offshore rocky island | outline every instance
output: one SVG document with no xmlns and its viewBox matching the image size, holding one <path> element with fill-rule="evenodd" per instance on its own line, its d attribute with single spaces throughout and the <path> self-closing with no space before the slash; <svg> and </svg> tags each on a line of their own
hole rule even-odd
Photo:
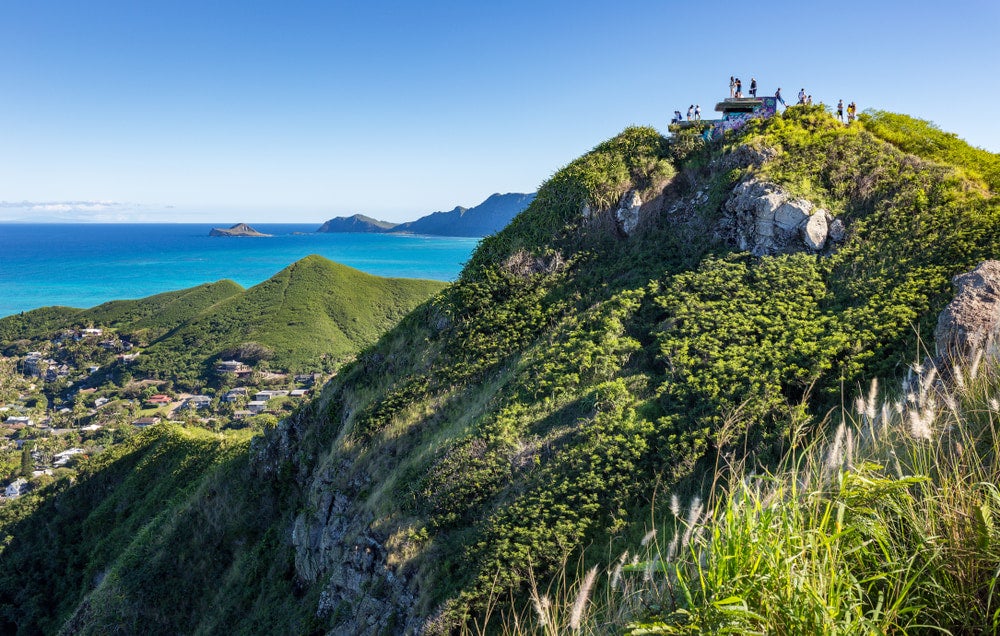
<svg viewBox="0 0 1000 636">
<path fill-rule="evenodd" d="M 25 633 L 164 633 L 431 634 L 532 631 L 643 634 L 909 632 L 935 626 L 958 634 L 996 631 L 1000 602 L 993 593 L 1000 558 L 1000 446 L 996 434 L 1000 373 L 994 356 L 1000 306 L 972 302 L 1000 295 L 1000 234 L 1000 159 L 918 119 L 876 111 L 845 127 L 820 106 L 801 105 L 711 136 L 692 126 L 665 136 L 650 127 L 631 127 L 556 172 L 506 228 L 483 240 L 458 280 L 407 312 L 355 352 L 314 396 L 253 436 L 165 423 L 130 433 L 68 474 L 3 505 L 0 630 Z M 51 311 L 0 320 L 0 330 L 11 342 L 51 328 Z M 280 280 L 275 292 L 237 312 L 196 323 L 222 329 L 269 299 L 281 304 Z M 274 325 L 294 322 L 294 312 L 276 312 Z M 294 358 L 294 341 L 282 338 L 282 354 Z M 191 360 L 188 374 L 196 384 L 201 361 Z"/>
</svg>

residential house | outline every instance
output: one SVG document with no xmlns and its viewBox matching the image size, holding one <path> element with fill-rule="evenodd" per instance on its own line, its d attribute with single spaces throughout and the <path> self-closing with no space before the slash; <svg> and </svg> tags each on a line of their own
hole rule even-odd
<svg viewBox="0 0 1000 636">
<path fill-rule="evenodd" d="M 148 416 L 146 417 L 141 417 L 133 421 L 133 425 L 139 428 L 143 428 L 157 424 L 160 422 L 160 418 L 154 416 L 150 417 Z"/>
<path fill-rule="evenodd" d="M 110 399 L 106 397 L 100 397 L 94 400 L 95 408 L 99 408 L 110 402 Z"/>
<path fill-rule="evenodd" d="M 236 387 L 225 393 L 220 399 L 222 402 L 229 403 L 233 403 L 239 401 L 239 400 L 248 396 L 248 389 L 245 387 Z"/>
<path fill-rule="evenodd" d="M 31 376 L 40 376 L 44 371 L 47 361 L 44 360 L 41 352 L 30 352 L 25 356 L 23 369 L 25 374 Z"/>
<path fill-rule="evenodd" d="M 170 397 L 166 395 L 162 394 L 157 394 L 150 397 L 146 400 L 146 403 L 153 406 L 169 405 L 172 401 Z"/>
<path fill-rule="evenodd" d="M 250 413 L 254 414 L 258 414 L 262 412 L 266 409 L 267 402 L 262 400 L 255 400 L 247 403 L 247 409 Z"/>
<path fill-rule="evenodd" d="M 53 455 L 53 467 L 58 467 L 65 466 L 71 460 L 73 456 L 84 453 L 85 449 L 74 447 Z"/>
<path fill-rule="evenodd" d="M 216 371 L 219 373 L 233 373 L 238 375 L 248 373 L 252 370 L 249 367 L 241 361 L 233 360 L 226 361 L 221 361 L 216 364 Z"/>
<path fill-rule="evenodd" d="M 211 407 L 211 397 L 204 395 L 196 395 L 187 399 L 184 404 L 184 408 L 195 409 L 203 409 Z"/>
<path fill-rule="evenodd" d="M 5 425 L 11 428 L 21 428 L 33 426 L 35 425 L 34 421 L 28 416 L 10 416 L 5 421 Z"/>
<path fill-rule="evenodd" d="M 71 369 L 67 364 L 63 364 L 56 366 L 49 366 L 45 372 L 44 379 L 49 382 L 54 382 L 61 378 L 67 377 L 70 373 Z"/>
<path fill-rule="evenodd" d="M 306 389 L 296 389 L 289 392 L 289 396 L 296 398 L 302 398 L 306 396 L 310 391 Z"/>
<path fill-rule="evenodd" d="M 241 420 L 254 414 L 248 410 L 235 410 L 232 416 L 234 420 Z"/>
<path fill-rule="evenodd" d="M 289 391 L 285 390 L 263 390 L 255 393 L 254 399 L 258 401 L 266 401 L 277 397 L 281 397 L 289 395 Z"/>
</svg>

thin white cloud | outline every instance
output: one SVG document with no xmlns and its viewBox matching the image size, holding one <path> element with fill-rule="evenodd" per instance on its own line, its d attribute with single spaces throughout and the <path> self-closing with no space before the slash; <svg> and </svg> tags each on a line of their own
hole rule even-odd
<svg viewBox="0 0 1000 636">
<path fill-rule="evenodd" d="M 114 222 L 125 221 L 143 211 L 147 207 L 141 204 L 113 201 L 74 200 L 70 201 L 0 201 L 0 221 L 66 221 L 89 222 Z"/>
</svg>

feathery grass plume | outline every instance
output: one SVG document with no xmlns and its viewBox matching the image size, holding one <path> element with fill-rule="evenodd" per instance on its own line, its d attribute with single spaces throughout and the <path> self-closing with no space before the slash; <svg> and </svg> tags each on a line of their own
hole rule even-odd
<svg viewBox="0 0 1000 636">
<path fill-rule="evenodd" d="M 848 469 L 852 468 L 854 463 L 854 437 L 852 428 L 846 427 L 846 439 L 845 443 L 846 453 L 846 465 Z"/>
<path fill-rule="evenodd" d="M 676 493 L 672 493 L 670 497 L 670 510 L 675 518 L 680 518 L 681 508 L 680 502 L 679 498 Z"/>
<path fill-rule="evenodd" d="M 869 391 L 865 405 L 865 409 L 864 413 L 869 420 L 870 421 L 874 421 L 876 414 L 876 402 L 878 390 L 878 378 L 872 378 Z"/>
<path fill-rule="evenodd" d="M 659 563 L 659 553 L 654 558 L 646 562 L 643 574 L 643 580 L 648 583 L 653 581 L 653 573 Z"/>
<path fill-rule="evenodd" d="M 1000 412 L 1000 402 L 994 396 L 989 399 L 989 405 L 991 410 L 995 412 Z"/>
<path fill-rule="evenodd" d="M 640 543 L 640 545 L 644 547 L 648 545 L 651 540 L 656 536 L 656 532 L 655 528 L 648 531 L 643 537 Z"/>
<path fill-rule="evenodd" d="M 627 550 L 621 554 L 611 577 L 610 586 L 613 589 L 617 589 L 621 580 L 621 575 L 626 561 L 628 557 L 628 552 Z"/>
<path fill-rule="evenodd" d="M 540 622 L 542 626 L 547 626 L 549 623 L 549 612 L 551 608 L 551 601 L 547 595 L 537 595 L 537 593 L 532 593 L 532 599 L 533 605 Z"/>
<path fill-rule="evenodd" d="M 936 366 L 932 366 L 928 372 L 923 378 L 921 384 L 921 392 L 919 398 L 921 401 L 925 400 L 937 378 L 938 370 Z"/>
<path fill-rule="evenodd" d="M 866 411 L 866 402 L 864 398 L 860 396 L 855 398 L 855 411 L 859 416 L 863 416 Z"/>
<path fill-rule="evenodd" d="M 586 606 L 596 578 L 597 572 L 597 566 L 593 566 L 587 573 L 575 600 L 571 612 L 569 624 L 570 628 L 574 631 L 579 631 Z"/>
<path fill-rule="evenodd" d="M 961 368 L 957 366 L 953 366 L 951 370 L 952 376 L 952 380 L 957 388 L 961 390 L 965 388 L 965 382 L 963 373 Z"/>
<path fill-rule="evenodd" d="M 842 420 L 834 436 L 834 441 L 828 452 L 824 465 L 823 474 L 828 478 L 837 472 L 842 464 L 844 453 L 844 443 L 846 436 L 846 425 Z"/>
<path fill-rule="evenodd" d="M 944 395 L 944 401 L 946 406 L 956 417 L 960 417 L 959 413 L 959 409 L 958 402 L 953 395 L 949 394 Z"/>
<path fill-rule="evenodd" d="M 910 435 L 913 439 L 930 440 L 932 437 L 932 432 L 930 426 L 934 419 L 934 415 L 933 411 L 927 410 L 923 412 L 915 409 L 908 412 L 910 426 L 909 431 Z"/>
<path fill-rule="evenodd" d="M 973 382 L 977 379 L 980 365 L 983 359 L 983 353 L 982 349 L 977 348 L 974 353 L 969 371 L 970 381 Z"/>
<path fill-rule="evenodd" d="M 678 554 L 679 547 L 680 535 L 675 533 L 668 547 L 667 556 L 666 558 L 668 562 L 673 562 L 676 558 Z"/>
<path fill-rule="evenodd" d="M 686 549 L 688 546 L 693 533 L 698 526 L 698 522 L 703 510 L 703 504 L 701 498 L 696 495 L 693 499 L 689 510 L 687 519 L 685 523 L 686 527 L 681 544 L 681 549 Z"/>
</svg>

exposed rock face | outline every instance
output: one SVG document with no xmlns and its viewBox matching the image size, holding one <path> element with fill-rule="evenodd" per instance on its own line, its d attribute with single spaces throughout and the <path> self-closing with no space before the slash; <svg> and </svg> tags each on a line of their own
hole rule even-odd
<svg viewBox="0 0 1000 636">
<path fill-rule="evenodd" d="M 719 160 L 718 169 L 722 171 L 727 171 L 761 165 L 777 156 L 778 151 L 773 148 L 767 147 L 757 148 L 745 144 L 738 147 L 730 153 L 726 155 Z"/>
<path fill-rule="evenodd" d="M 723 220 L 720 229 L 723 235 L 737 245 L 739 249 L 748 250 L 757 255 L 799 251 L 806 249 L 816 252 L 823 250 L 830 238 L 831 217 L 827 211 L 816 207 L 809 201 L 792 197 L 787 191 L 774 184 L 750 178 L 737 185 L 723 207 L 727 215 Z M 837 235 L 842 241 L 844 234 L 842 221 L 833 220 L 839 226 Z"/>
<path fill-rule="evenodd" d="M 228 228 L 214 228 L 209 232 L 209 236 L 246 237 L 266 237 L 271 235 L 261 233 L 247 224 L 243 223 L 239 223 Z"/>
<path fill-rule="evenodd" d="M 614 213 L 614 217 L 621 231 L 625 236 L 629 236 L 634 230 L 638 223 L 640 216 L 640 209 L 642 205 L 642 200 L 639 194 L 636 190 L 632 189 L 625 193 Z"/>
<path fill-rule="evenodd" d="M 802 239 L 808 248 L 814 251 L 819 251 L 823 249 L 829 235 L 829 228 L 827 220 L 827 214 L 822 210 L 811 215 L 805 223 L 801 227 Z"/>
<path fill-rule="evenodd" d="M 985 355 L 996 356 L 998 352 L 998 335 L 1000 331 L 1000 261 L 990 260 L 980 264 L 971 272 L 956 276 L 952 279 L 956 290 L 955 297 L 940 314 L 935 332 L 936 357 L 943 362 L 959 358 L 971 358 L 979 350 Z"/>
</svg>

